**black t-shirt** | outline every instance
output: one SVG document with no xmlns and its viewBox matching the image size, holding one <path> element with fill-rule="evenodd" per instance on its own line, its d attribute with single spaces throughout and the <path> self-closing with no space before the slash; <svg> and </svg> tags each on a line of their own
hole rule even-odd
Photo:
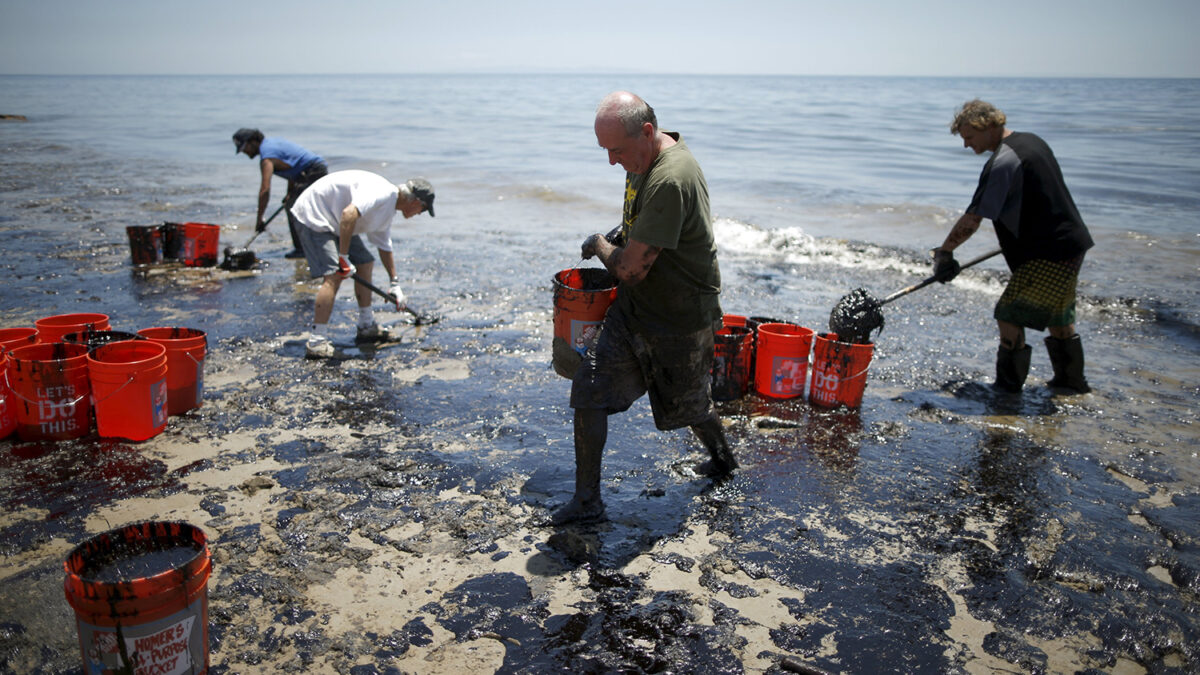
<svg viewBox="0 0 1200 675">
<path fill-rule="evenodd" d="M 1060 167 L 1049 146 L 1039 137 L 1031 133 L 1014 132 L 1005 138 L 984 167 L 978 185 L 967 212 L 992 220 L 1002 251 L 1011 270 L 1032 259 L 1065 260 L 1077 257 L 1093 246 L 1093 241 L 1065 184 Z"/>
</svg>

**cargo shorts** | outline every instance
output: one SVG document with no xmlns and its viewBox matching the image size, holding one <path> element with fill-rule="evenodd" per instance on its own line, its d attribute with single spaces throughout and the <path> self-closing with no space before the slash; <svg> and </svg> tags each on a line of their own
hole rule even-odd
<svg viewBox="0 0 1200 675">
<path fill-rule="evenodd" d="M 623 313 L 614 305 L 607 313 L 596 342 L 587 351 L 572 383 L 570 406 L 576 409 L 604 410 L 609 415 L 625 411 L 642 395 L 648 393 L 656 427 L 661 430 L 671 430 L 699 424 L 715 417 L 711 394 L 711 371 L 713 360 L 714 333 L 720 324 L 691 333 L 679 335 L 646 335 L 632 331 Z"/>
<path fill-rule="evenodd" d="M 311 278 L 320 278 L 337 272 L 339 259 L 339 235 L 326 231 L 317 231 L 301 224 L 297 228 L 297 233 L 308 264 Z M 359 235 L 354 235 L 351 239 L 351 246 L 347 257 L 350 263 L 356 266 L 375 261 L 374 257 L 369 251 Z"/>
</svg>

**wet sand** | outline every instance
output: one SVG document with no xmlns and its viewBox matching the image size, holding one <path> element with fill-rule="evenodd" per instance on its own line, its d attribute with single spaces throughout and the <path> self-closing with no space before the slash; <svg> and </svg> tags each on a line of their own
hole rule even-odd
<svg viewBox="0 0 1200 675">
<path fill-rule="evenodd" d="M 142 519 L 178 519 L 203 527 L 215 561 L 208 587 L 212 672 L 413 673 L 508 672 L 780 672 L 782 659 L 834 672 L 1197 672 L 1200 573 L 1200 501 L 1189 460 L 1170 453 L 1190 436 L 1188 385 L 1097 365 L 1092 395 L 1058 398 L 1040 384 L 1041 355 L 1024 396 L 998 399 L 984 389 L 992 338 L 984 321 L 990 278 L 981 273 L 970 287 L 933 287 L 889 308 L 862 411 L 823 411 L 800 400 L 770 401 L 753 394 L 719 407 L 744 468 L 719 486 L 691 471 L 703 457 L 688 434 L 657 432 L 644 401 L 612 421 L 603 474 L 609 523 L 547 531 L 535 521 L 571 494 L 573 470 L 567 383 L 550 368 L 552 271 L 530 268 L 518 252 L 539 240 L 537 233 L 505 234 L 507 252 L 482 265 L 467 241 L 419 237 L 400 263 L 415 279 L 406 290 L 415 305 L 443 316 L 437 325 L 410 329 L 403 342 L 332 364 L 304 360 L 301 327 L 311 309 L 312 283 L 281 257 L 282 231 L 258 251 L 271 263 L 261 273 L 233 275 L 193 270 L 133 274 L 120 245 L 54 254 L 79 266 L 54 282 L 56 312 L 100 306 L 113 312 L 115 328 L 184 324 L 210 332 L 203 407 L 171 420 L 165 433 L 141 444 L 91 438 L 55 444 L 3 441 L 0 584 L 0 653 L 4 672 L 76 673 L 80 662 L 71 610 L 62 597 L 62 559 L 84 537 Z M 727 312 L 805 316 L 815 325 L 843 293 L 860 285 L 882 290 L 912 283 L 905 269 L 869 274 L 832 265 L 749 264 L 729 258 Z M 1121 344 L 1118 316 L 1091 341 L 1098 365 L 1116 363 Z M 333 326 L 339 340 L 353 334 L 349 293 L 343 288 Z M 19 326 L 45 313 L 45 306 L 22 309 L 12 320 Z M 71 292 L 84 276 L 110 292 Z M 1138 386 L 1166 402 L 1151 410 Z"/>
</svg>

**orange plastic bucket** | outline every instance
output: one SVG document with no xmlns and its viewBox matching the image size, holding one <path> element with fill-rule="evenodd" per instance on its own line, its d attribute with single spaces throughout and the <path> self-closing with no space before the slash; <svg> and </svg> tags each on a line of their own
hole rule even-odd
<svg viewBox="0 0 1200 675">
<path fill-rule="evenodd" d="M 104 331 L 111 328 L 108 315 L 97 313 L 72 313 L 41 318 L 35 321 L 35 325 L 38 332 L 38 342 L 43 343 L 50 343 L 59 342 L 64 335 L 82 331 Z"/>
<path fill-rule="evenodd" d="M 97 535 L 74 548 L 65 560 L 64 593 L 75 614 L 84 673 L 105 672 L 154 673 L 164 675 L 206 673 L 209 668 L 207 586 L 213 564 L 203 531 L 186 523 L 157 521 L 133 524 Z"/>
<path fill-rule="evenodd" d="M 217 225 L 189 222 L 178 226 L 180 235 L 179 256 L 186 266 L 213 266 L 217 264 L 220 227 Z"/>
<path fill-rule="evenodd" d="M 578 360 L 594 342 L 607 310 L 617 296 L 617 280 L 605 268 L 574 268 L 561 271 L 554 276 L 554 304 L 553 321 L 556 346 L 554 353 L 554 369 L 565 377 L 572 377 L 578 365 Z M 574 363 L 565 363 L 568 359 L 563 357 L 569 357 Z"/>
<path fill-rule="evenodd" d="M 743 327 L 747 326 L 747 317 L 741 315 L 729 314 L 724 314 L 722 318 L 722 323 L 723 327 L 738 326 Z"/>
<path fill-rule="evenodd" d="M 813 333 L 811 329 L 788 323 L 765 323 L 759 325 L 757 330 L 755 388 L 758 393 L 766 397 L 786 399 L 803 396 L 807 378 L 807 368 Z"/>
<path fill-rule="evenodd" d="M 838 341 L 836 333 L 825 333 L 815 337 L 812 380 L 809 393 L 809 400 L 814 405 L 831 408 L 841 405 L 857 409 L 861 404 L 865 387 L 867 374 L 873 354 L 873 343 L 857 344 Z"/>
<path fill-rule="evenodd" d="M 0 441 L 16 431 L 16 408 L 15 397 L 8 383 L 7 365 L 8 357 L 8 351 L 0 349 Z"/>
<path fill-rule="evenodd" d="M 0 328 L 0 352 L 27 345 L 38 343 L 37 329 L 33 327 Z"/>
<path fill-rule="evenodd" d="M 87 346 L 60 343 L 40 343 L 14 348 L 8 354 L 6 373 L 16 409 L 16 430 L 20 439 L 25 441 L 74 439 L 89 433 L 91 424 L 90 386 L 87 365 Z"/>
<path fill-rule="evenodd" d="M 166 347 L 167 369 L 168 415 L 177 415 L 201 406 L 203 389 L 203 369 L 207 346 L 206 333 L 198 329 L 171 327 L 155 327 L 139 330 L 138 335 Z"/>
<path fill-rule="evenodd" d="M 711 392 L 713 400 L 726 401 L 739 399 L 748 392 L 751 379 L 750 363 L 754 348 L 754 336 L 751 330 L 743 325 L 727 325 L 714 334 L 714 357 L 712 371 Z"/>
<path fill-rule="evenodd" d="M 153 264 L 162 262 L 164 257 L 164 247 L 163 232 L 161 226 L 127 226 L 126 230 L 130 245 L 132 264 L 137 265 Z"/>
<path fill-rule="evenodd" d="M 97 431 L 101 437 L 142 441 L 157 435 L 165 428 L 167 421 L 167 368 L 166 347 L 150 340 L 131 340 L 112 343 L 95 348 L 86 356 L 95 404 Z"/>
</svg>

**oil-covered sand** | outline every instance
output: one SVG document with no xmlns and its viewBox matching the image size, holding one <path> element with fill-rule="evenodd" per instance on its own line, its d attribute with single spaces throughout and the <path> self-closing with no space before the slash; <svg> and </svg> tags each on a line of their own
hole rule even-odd
<svg viewBox="0 0 1200 675">
<path fill-rule="evenodd" d="M 570 265 L 586 232 L 559 225 L 549 252 L 545 231 L 492 229 L 464 238 L 438 223 L 408 223 L 399 262 L 413 307 L 441 315 L 439 324 L 408 328 L 404 341 L 333 363 L 304 360 L 303 341 L 315 287 L 298 264 L 282 259 L 287 233 L 274 228 L 253 247 L 269 264 L 257 271 L 133 270 L 121 232 L 93 230 L 48 251 L 21 229 L 4 233 L 30 260 L 1 270 L 16 282 L 3 321 L 13 327 L 56 312 L 105 311 L 118 331 L 160 325 L 200 328 L 209 334 L 202 407 L 171 419 L 164 433 L 141 444 L 89 438 L 59 443 L 0 441 L 0 672 L 72 673 L 81 669 L 73 613 L 62 595 L 63 559 L 72 547 L 93 534 L 143 519 L 181 520 L 203 527 L 215 562 L 208 586 L 211 673 L 712 672 L 781 672 L 781 661 L 839 672 L 1200 672 L 1200 499 L 1195 453 L 1195 334 L 1161 326 L 1135 308 L 1103 300 L 1082 301 L 1080 326 L 1089 350 L 1092 395 L 1057 397 L 1041 384 L 1050 373 L 1035 332 L 1034 369 L 1024 396 L 996 398 L 987 390 L 995 339 L 989 313 L 1004 275 L 977 269 L 888 305 L 861 411 L 823 411 L 800 400 L 770 401 L 754 394 L 719 407 L 743 468 L 719 486 L 691 471 L 703 457 L 687 432 L 657 432 L 644 399 L 611 422 L 602 480 L 610 522 L 555 530 L 535 526 L 546 510 L 569 498 L 574 483 L 568 384 L 551 369 L 552 274 Z M 722 260 L 728 313 L 777 316 L 820 329 L 839 297 L 859 286 L 881 295 L 919 280 L 928 270 L 917 258 L 859 247 L 864 257 L 893 261 L 863 269 L 815 257 L 804 263 L 729 255 Z M 354 310 L 344 287 L 334 317 L 335 339 L 351 349 Z M 222 245 L 247 239 L 244 229 L 225 228 Z"/>
</svg>

